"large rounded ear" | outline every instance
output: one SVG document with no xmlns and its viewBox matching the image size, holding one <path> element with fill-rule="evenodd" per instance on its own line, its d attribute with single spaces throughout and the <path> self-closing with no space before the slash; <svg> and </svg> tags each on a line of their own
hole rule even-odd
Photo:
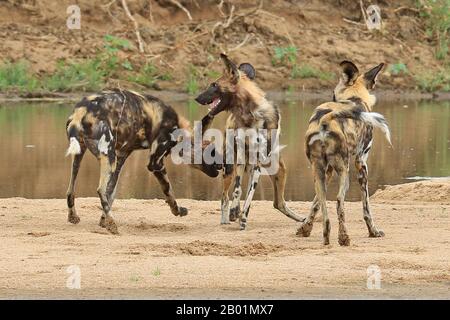
<svg viewBox="0 0 450 320">
<path fill-rule="evenodd" d="M 340 64 L 343 73 L 342 76 L 343 80 L 346 85 L 352 85 L 356 79 L 359 75 L 359 71 L 355 64 L 353 62 L 344 60 Z"/>
<path fill-rule="evenodd" d="M 220 57 L 224 63 L 226 72 L 230 75 L 233 83 L 237 83 L 238 82 L 240 77 L 238 69 L 236 65 L 230 60 L 226 54 L 222 53 L 221 53 Z"/>
<path fill-rule="evenodd" d="M 369 89 L 373 89 L 376 83 L 378 75 L 382 70 L 385 64 L 384 63 L 380 63 L 380 64 L 366 72 L 364 75 L 364 79 L 366 83 L 367 88 Z"/>
<path fill-rule="evenodd" d="M 239 70 L 245 73 L 246 75 L 250 80 L 254 80 L 256 76 L 256 71 L 254 67 L 249 63 L 243 63 L 239 65 Z"/>
</svg>

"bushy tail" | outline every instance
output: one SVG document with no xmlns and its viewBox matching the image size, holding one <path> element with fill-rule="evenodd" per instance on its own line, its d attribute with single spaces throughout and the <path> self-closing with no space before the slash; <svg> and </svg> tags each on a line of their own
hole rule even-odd
<svg viewBox="0 0 450 320">
<path fill-rule="evenodd" d="M 375 112 L 362 112 L 360 115 L 360 119 L 364 122 L 378 128 L 384 133 L 385 137 L 391 146 L 392 146 L 391 140 L 391 136 L 387 121 L 386 120 L 383 115 L 380 114 Z"/>
<path fill-rule="evenodd" d="M 75 137 L 70 137 L 70 143 L 68 148 L 66 152 L 66 157 L 70 155 L 74 155 L 82 153 L 81 152 L 81 147 L 79 142 L 77 138 Z"/>
<path fill-rule="evenodd" d="M 86 113 L 86 108 L 77 108 L 74 113 L 69 120 L 67 126 L 67 133 L 69 140 L 69 146 L 66 152 L 66 157 L 70 155 L 76 155 L 81 153 L 81 148 L 79 140 L 80 134 L 82 131 L 82 127 L 81 122 L 83 118 Z"/>
</svg>

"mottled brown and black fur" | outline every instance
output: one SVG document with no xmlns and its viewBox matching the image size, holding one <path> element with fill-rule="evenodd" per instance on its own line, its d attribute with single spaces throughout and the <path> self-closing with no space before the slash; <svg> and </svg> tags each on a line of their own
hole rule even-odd
<svg viewBox="0 0 450 320">
<path fill-rule="evenodd" d="M 334 91 L 334 101 L 325 103 L 316 108 L 311 118 L 305 137 L 306 154 L 312 165 L 316 194 L 310 214 L 306 220 L 298 230 L 297 234 L 306 238 L 310 235 L 316 213 L 321 207 L 323 215 L 323 232 L 324 244 L 329 244 L 330 226 L 326 205 L 326 187 L 335 171 L 339 180 L 339 189 L 337 197 L 337 210 L 339 225 L 339 245 L 350 245 L 350 240 L 345 226 L 344 201 L 349 182 L 349 161 L 354 157 L 360 186 L 363 205 L 363 216 L 368 228 L 370 237 L 380 237 L 385 234 L 374 225 L 369 206 L 367 158 L 372 145 L 374 127 L 381 128 L 390 144 L 390 135 L 388 126 L 383 116 L 372 111 L 376 98 L 368 92 L 374 88 L 379 72 L 383 69 L 383 63 L 362 74 L 352 62 L 344 61 L 341 63 L 342 73 L 340 81 Z"/>
<path fill-rule="evenodd" d="M 238 68 L 224 53 L 221 58 L 225 66 L 225 70 L 222 76 L 211 84 L 206 90 L 197 97 L 196 101 L 203 105 L 211 104 L 210 118 L 225 110 L 229 113 L 225 129 L 231 129 L 235 132 L 239 129 L 255 129 L 280 130 L 280 114 L 278 108 L 266 99 L 265 94 L 253 80 L 255 76 L 255 69 L 248 63 L 241 64 Z M 241 230 L 245 230 L 251 202 L 263 167 L 260 163 L 254 164 L 249 164 L 249 157 L 246 156 L 246 164 L 224 164 L 223 189 L 221 203 L 222 218 L 220 223 L 227 224 L 239 217 Z M 296 221 L 304 221 L 303 217 L 298 216 L 287 207 L 284 197 L 284 191 L 286 180 L 286 166 L 279 156 L 278 173 L 270 175 L 274 189 L 274 207 Z M 242 214 L 240 208 L 240 200 L 242 193 L 242 177 L 247 167 L 250 173 L 249 182 Z M 233 198 L 230 209 L 228 192 L 234 180 Z M 267 146 L 271 145 L 269 134 Z M 245 140 L 247 150 L 249 141 Z"/>
<path fill-rule="evenodd" d="M 100 161 L 100 179 L 97 191 L 101 201 L 103 212 L 100 222 L 100 226 L 104 227 L 112 233 L 119 233 L 112 215 L 111 210 L 121 169 L 129 155 L 135 150 L 144 149 L 150 149 L 149 163 L 147 167 L 154 175 L 160 184 L 172 213 L 177 216 L 183 216 L 187 214 L 187 209 L 179 206 L 174 196 L 164 164 L 164 159 L 170 152 L 177 142 L 171 134 L 174 130 L 181 128 L 188 129 L 189 123 L 181 117 L 169 106 L 157 98 L 126 90 L 114 89 L 104 91 L 98 94 L 83 98 L 75 107 L 74 111 L 67 121 L 67 133 L 70 143 L 67 153 L 73 156 L 71 177 L 67 195 L 67 202 L 69 210 L 68 221 L 75 224 L 79 222 L 80 218 L 76 213 L 74 199 L 74 186 L 80 164 L 87 149 Z M 218 172 L 214 167 L 198 165 L 201 170 L 211 176 L 217 176 Z"/>
</svg>

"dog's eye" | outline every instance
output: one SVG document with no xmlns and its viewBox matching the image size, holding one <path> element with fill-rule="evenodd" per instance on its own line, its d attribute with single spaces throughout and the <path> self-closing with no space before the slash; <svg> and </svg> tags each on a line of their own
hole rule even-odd
<svg viewBox="0 0 450 320">
<path fill-rule="evenodd" d="M 218 87 L 218 84 L 215 82 L 210 85 L 215 88 Z"/>
</svg>

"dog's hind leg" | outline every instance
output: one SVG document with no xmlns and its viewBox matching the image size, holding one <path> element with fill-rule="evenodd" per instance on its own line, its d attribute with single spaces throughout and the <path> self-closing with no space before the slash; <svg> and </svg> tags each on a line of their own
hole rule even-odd
<svg viewBox="0 0 450 320">
<path fill-rule="evenodd" d="M 187 209 L 183 207 L 179 207 L 174 196 L 172 188 L 169 180 L 167 174 L 165 167 L 163 165 L 162 169 L 161 169 L 157 171 L 153 171 L 154 176 L 156 177 L 161 186 L 161 187 L 166 199 L 166 202 L 169 206 L 173 215 L 177 216 L 184 216 L 188 214 L 188 210 Z"/>
<path fill-rule="evenodd" d="M 228 213 L 222 211 L 222 224 L 229 223 L 229 220 L 234 221 L 239 217 L 240 211 L 240 201 L 242 194 L 242 180 L 246 165 L 244 164 L 237 164 L 236 166 L 235 179 L 235 183 L 233 192 L 232 196 L 233 196 L 232 200 L 231 207 Z"/>
<path fill-rule="evenodd" d="M 286 181 L 286 168 L 284 163 L 280 158 L 278 170 L 276 174 L 270 176 L 273 185 L 274 191 L 274 199 L 273 206 L 288 217 L 296 221 L 301 222 L 305 220 L 305 218 L 296 214 L 290 209 L 287 206 L 284 197 L 284 193 Z"/>
<path fill-rule="evenodd" d="M 115 170 L 116 160 L 112 155 L 108 156 L 102 153 L 99 154 L 100 170 L 100 176 L 99 185 L 97 191 L 100 198 L 101 204 L 103 209 L 103 213 L 101 221 L 103 220 L 103 225 L 107 230 L 113 234 L 118 234 L 118 229 L 115 222 L 111 212 L 111 207 L 107 190 Z"/>
<path fill-rule="evenodd" d="M 363 216 L 367 226 L 369 233 L 369 237 L 384 237 L 384 232 L 376 227 L 373 221 L 370 210 L 369 202 L 368 179 L 368 169 L 366 161 L 368 153 L 366 153 L 361 156 L 357 156 L 355 164 L 358 172 L 358 181 L 360 185 L 362 202 L 363 204 Z"/>
<path fill-rule="evenodd" d="M 337 197 L 337 211 L 339 227 L 338 241 L 341 246 L 350 246 L 350 239 L 348 235 L 347 230 L 345 226 L 345 217 L 344 206 L 345 196 L 349 186 L 349 170 L 348 161 L 340 160 L 336 166 L 334 166 L 336 171 L 339 178 L 339 189 Z"/>
<path fill-rule="evenodd" d="M 233 165 L 225 165 L 224 169 L 223 178 L 223 186 L 221 202 L 221 224 L 229 224 L 230 219 L 229 202 L 229 190 L 232 183 L 234 177 L 235 169 Z"/>
<path fill-rule="evenodd" d="M 251 203 L 252 200 L 260 177 L 261 172 L 261 168 L 257 165 L 253 165 L 255 166 L 252 166 L 251 173 L 249 179 L 249 185 L 243 209 L 243 211 L 240 218 L 240 227 L 241 231 L 246 229 L 247 221 Z"/>
<path fill-rule="evenodd" d="M 313 161 L 312 166 L 313 171 L 314 175 L 315 189 L 316 195 L 318 199 L 318 202 L 321 208 L 323 217 L 323 244 L 328 246 L 329 240 L 331 227 L 330 222 L 327 211 L 326 202 L 326 164 L 324 164 L 322 160 L 318 161 Z"/>
<path fill-rule="evenodd" d="M 71 176 L 67 193 L 68 217 L 68 221 L 73 224 L 76 224 L 80 222 L 80 219 L 76 212 L 75 205 L 75 198 L 74 191 L 76 179 L 78 174 L 80 165 L 86 150 L 85 144 L 81 144 L 80 153 L 76 154 L 72 157 L 72 163 Z"/>
<path fill-rule="evenodd" d="M 309 237 L 313 227 L 313 225 L 316 215 L 321 207 L 320 204 L 317 194 L 314 198 L 312 206 L 309 215 L 304 222 L 298 229 L 297 231 L 297 235 L 303 237 Z M 329 165 L 326 172 L 326 185 L 328 185 L 333 175 L 333 168 Z"/>
</svg>

